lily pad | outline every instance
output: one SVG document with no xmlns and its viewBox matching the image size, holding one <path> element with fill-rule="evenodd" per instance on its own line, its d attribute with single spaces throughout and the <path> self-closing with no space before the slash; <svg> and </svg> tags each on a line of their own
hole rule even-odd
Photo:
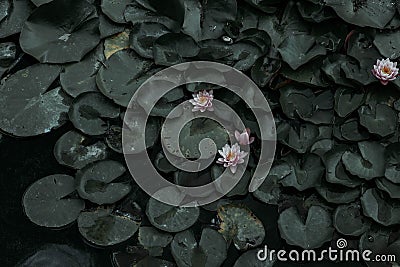
<svg viewBox="0 0 400 267">
<path fill-rule="evenodd" d="M 150 267 L 148 266 L 155 267 L 173 267 L 177 266 L 173 263 L 168 261 L 153 257 L 145 257 L 145 258 L 141 260 L 137 263 L 131 266 L 134 267 Z"/>
<path fill-rule="evenodd" d="M 171 252 L 178 266 L 178 267 L 203 266 L 218 267 L 223 263 L 227 256 L 227 245 L 223 236 L 215 230 L 208 228 L 204 228 L 199 242 L 197 242 L 192 232 L 188 230 L 176 234 L 171 244 Z"/>
<path fill-rule="evenodd" d="M 392 182 L 398 184 L 400 184 L 400 174 L 399 170 L 400 160 L 400 143 L 396 142 L 391 144 L 387 146 L 385 151 L 386 163 L 385 177 L 391 181 Z"/>
<path fill-rule="evenodd" d="M 66 66 L 60 75 L 60 80 L 63 90 L 73 97 L 75 97 L 82 93 L 89 92 L 93 92 L 98 91 L 96 84 L 95 78 L 98 71 L 104 59 L 103 51 L 104 49 L 102 43 L 98 47 L 84 57 L 80 62 L 71 64 Z"/>
<path fill-rule="evenodd" d="M 115 203 L 127 195 L 131 191 L 131 186 L 126 182 L 112 182 L 125 173 L 126 169 L 122 164 L 116 161 L 106 160 L 104 161 L 99 161 L 88 165 L 84 168 L 77 172 L 76 176 L 77 190 L 80 196 L 81 197 L 99 205 Z"/>
<path fill-rule="evenodd" d="M 327 184 L 329 183 L 325 183 L 320 186 L 316 187 L 316 190 L 327 202 L 337 204 L 345 204 L 350 203 L 354 201 L 361 196 L 361 191 L 359 187 L 357 187 L 350 189 L 346 187 L 342 186 Z"/>
<path fill-rule="evenodd" d="M 96 210 L 84 211 L 79 215 L 78 220 L 77 219 L 79 231 L 85 239 L 94 244 L 100 246 L 111 246 L 125 241 L 132 237 L 138 229 L 140 224 L 127 215 L 121 215 L 115 214 L 111 208 L 97 208 Z"/>
<path fill-rule="evenodd" d="M 98 28 L 99 22 L 95 6 L 86 1 L 72 0 L 54 0 L 49 3 L 36 8 L 25 23 L 20 36 L 20 43 L 21 47 L 24 51 L 43 63 L 63 63 L 80 61 L 85 55 L 98 45 L 100 38 L 100 34 Z"/>
<path fill-rule="evenodd" d="M 80 169 L 84 167 L 88 164 L 96 161 L 105 159 L 108 153 L 106 144 L 101 141 L 96 141 L 79 133 L 75 131 L 70 131 L 61 136 L 57 142 L 54 148 L 54 155 L 58 162 L 63 165 L 71 167 L 75 169 Z"/>
<path fill-rule="evenodd" d="M 4 16 L 0 21 L 0 38 L 4 38 L 9 36 L 20 32 L 23 27 L 25 22 L 34 9 L 35 7 L 30 1 L 20 0 L 14 0 L 10 1 L 6 0 L 7 1 L 2 1 L 1 7 L 5 10 L 0 16 Z M 11 2 L 7 4 L 3 2 Z"/>
<path fill-rule="evenodd" d="M 309 210 L 305 221 L 303 221 L 295 207 L 291 207 L 283 211 L 280 215 L 278 221 L 278 225 L 281 235 L 286 240 L 287 244 L 299 246 L 304 249 L 312 249 L 320 247 L 325 243 L 331 240 L 333 235 L 334 230 L 332 223 L 331 214 L 323 208 L 319 206 L 311 206 Z"/>
<path fill-rule="evenodd" d="M 264 260 L 260 260 L 257 255 L 259 250 L 255 249 L 247 251 L 240 256 L 237 260 L 233 266 L 234 267 L 242 267 L 246 266 L 259 267 L 273 267 L 276 261 L 276 256 L 272 255 L 267 251 L 267 255 L 263 255 L 262 257 L 266 257 L 266 259 Z"/>
<path fill-rule="evenodd" d="M 361 209 L 361 205 L 358 203 L 350 203 L 352 204 L 338 206 L 335 211 L 333 217 L 333 223 L 337 231 L 345 235 L 355 236 L 359 236 L 366 232 L 370 226 L 370 222 L 363 216 Z"/>
<path fill-rule="evenodd" d="M 380 178 L 375 180 L 377 187 L 382 190 L 387 192 L 393 200 L 394 199 L 400 199 L 400 185 L 398 184 L 393 183 L 390 181 L 384 178 Z"/>
<path fill-rule="evenodd" d="M 31 185 L 26 191 L 23 198 L 23 204 L 25 213 L 31 221 L 38 225 L 48 227 L 61 227 L 69 224 L 76 220 L 85 206 L 85 202 L 81 199 L 72 197 L 71 195 L 75 190 L 75 185 L 74 178 L 70 176 L 61 174 L 55 174 L 42 178 Z"/>
<path fill-rule="evenodd" d="M 143 226 L 139 228 L 138 240 L 141 245 L 148 250 L 149 250 L 151 255 L 153 256 L 161 256 L 162 254 L 163 249 L 171 243 L 173 236 L 167 233 L 162 232 L 152 227 L 148 226 Z M 154 252 L 161 252 L 155 254 Z"/>
<path fill-rule="evenodd" d="M 105 14 L 112 20 L 117 23 L 126 23 L 124 15 L 125 10 L 128 5 L 134 1 L 132 0 L 124 0 L 120 1 L 108 0 L 102 0 L 101 3 L 101 8 L 104 14 Z"/>
<path fill-rule="evenodd" d="M 154 58 L 156 64 L 158 65 L 169 66 L 185 62 L 185 59 L 197 56 L 200 50 L 196 42 L 189 36 L 179 33 L 166 33 L 161 36 L 155 40 L 153 48 Z"/>
<path fill-rule="evenodd" d="M 99 89 L 104 95 L 111 99 L 117 104 L 127 107 L 131 98 L 140 85 L 152 75 L 148 73 L 153 63 L 137 56 L 135 52 L 126 50 L 122 50 L 117 52 L 110 57 L 100 69 L 96 77 L 96 81 Z"/>
<path fill-rule="evenodd" d="M 347 151 L 343 154 L 342 159 L 343 163 L 346 168 L 351 174 L 356 175 L 363 179 L 370 180 L 376 177 L 380 177 L 384 175 L 385 169 L 384 147 L 378 143 L 374 142 L 365 141 L 358 143 L 360 154 Z"/>
<path fill-rule="evenodd" d="M 118 126 L 113 125 L 107 130 L 105 139 L 106 143 L 110 149 L 111 148 L 114 151 L 118 153 L 123 153 L 122 142 L 122 133 L 123 129 L 122 128 Z"/>
<path fill-rule="evenodd" d="M 139 24 L 135 24 L 130 33 L 130 47 L 141 56 L 147 58 L 154 58 L 153 50 L 153 46 L 155 41 L 160 37 L 165 34 L 171 32 L 168 28 L 161 24 L 155 23 L 143 23 Z"/>
<path fill-rule="evenodd" d="M 326 48 L 318 44 L 313 36 L 301 34 L 296 35 L 291 35 L 286 38 L 282 43 L 278 49 L 284 61 L 289 64 L 291 68 L 295 70 L 304 64 L 316 57 L 322 55 L 326 55 Z"/>
<path fill-rule="evenodd" d="M 396 32 L 383 33 L 379 33 L 375 36 L 374 43 L 377 48 L 382 55 L 387 58 L 393 59 L 397 59 L 400 55 L 400 31 L 394 31 Z"/>
<path fill-rule="evenodd" d="M 363 126 L 367 128 L 370 133 L 378 134 L 383 137 L 394 133 L 396 129 L 397 123 L 396 124 L 397 118 L 397 114 L 392 108 L 387 105 L 383 104 L 376 104 L 375 106 L 369 105 L 362 106 L 359 110 L 360 122 Z"/>
<path fill-rule="evenodd" d="M 361 198 L 361 202 L 364 214 L 380 224 L 387 226 L 395 225 L 400 223 L 400 204 L 389 199 L 384 198 L 381 192 L 374 188 L 375 189 L 369 189 L 365 192 Z"/>
<path fill-rule="evenodd" d="M 365 97 L 363 93 L 352 89 L 342 87 L 335 91 L 335 110 L 339 116 L 344 117 L 345 117 L 354 111 L 358 109 L 358 108 L 363 102 Z"/>
<path fill-rule="evenodd" d="M 184 230 L 192 226 L 197 220 L 199 216 L 199 207 L 180 207 L 172 206 L 162 203 L 158 201 L 153 198 L 150 198 L 146 208 L 146 214 L 148 218 L 152 225 L 161 230 L 169 232 L 179 232 Z"/>
<path fill-rule="evenodd" d="M 373 1 L 359 1 L 337 0 L 325 0 L 325 4 L 333 8 L 338 15 L 345 21 L 349 23 L 357 25 L 363 27 L 367 26 L 381 29 L 385 27 L 393 17 L 396 11 L 395 3 L 391 0 Z"/>
<path fill-rule="evenodd" d="M 69 111 L 69 117 L 75 127 L 81 131 L 85 134 L 92 135 L 100 135 L 106 133 L 108 129 L 107 123 L 107 119 L 114 119 L 120 117 L 120 111 L 119 107 L 115 105 L 112 101 L 105 97 L 101 94 L 96 92 L 87 92 L 76 97 L 73 102 Z"/>
<path fill-rule="evenodd" d="M 67 121 L 67 114 L 71 100 L 60 88 L 48 89 L 60 72 L 60 68 L 57 66 L 43 64 L 41 65 L 37 64 L 19 71 L 6 80 L 4 84 L 0 85 L 0 128 L 4 131 L 10 134 L 21 137 L 38 135 L 49 132 L 53 129 L 60 127 Z"/>
<path fill-rule="evenodd" d="M 256 61 L 251 69 L 251 77 L 257 85 L 264 88 L 277 73 L 281 67 L 281 61 L 276 59 L 271 58 L 266 56 L 267 57 L 261 57 Z"/>
<path fill-rule="evenodd" d="M 252 247 L 256 247 L 262 243 L 265 237 L 265 231 L 264 227 L 262 223 L 246 206 L 240 205 L 227 204 L 225 205 L 221 205 L 218 209 L 218 217 L 220 221 L 220 228 L 219 232 L 224 236 L 227 241 L 232 240 L 235 246 L 239 250 L 246 250 Z"/>
</svg>

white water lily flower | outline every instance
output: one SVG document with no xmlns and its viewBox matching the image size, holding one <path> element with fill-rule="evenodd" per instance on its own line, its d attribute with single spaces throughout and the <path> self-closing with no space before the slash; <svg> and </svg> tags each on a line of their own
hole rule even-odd
<svg viewBox="0 0 400 267">
<path fill-rule="evenodd" d="M 207 110 L 209 111 L 213 111 L 214 109 L 212 105 L 213 95 L 213 90 L 211 90 L 208 92 L 205 90 L 201 91 L 196 94 L 193 94 L 193 99 L 189 102 L 194 106 L 192 110 L 193 112 L 197 111 L 204 112 Z"/>
<path fill-rule="evenodd" d="M 391 81 L 395 80 L 399 73 L 399 68 L 397 68 L 397 62 L 391 62 L 389 58 L 382 60 L 378 59 L 376 65 L 374 65 L 372 72 L 374 76 L 378 78 L 383 85 L 387 85 L 389 81 Z"/>
<path fill-rule="evenodd" d="M 225 168 L 229 167 L 232 173 L 235 173 L 237 169 L 237 165 L 244 163 L 244 159 L 247 155 L 249 153 L 240 150 L 240 148 L 239 144 L 235 143 L 232 147 L 230 145 L 226 144 L 222 149 L 223 150 L 218 150 L 219 154 L 223 157 L 217 160 L 217 163 L 222 164 Z"/>
<path fill-rule="evenodd" d="M 240 132 L 236 130 L 235 133 L 235 137 L 237 141 L 238 141 L 240 145 L 248 145 L 254 142 L 254 137 L 250 137 L 250 130 L 251 129 L 247 128 L 242 132 L 244 133 L 240 133 Z"/>
</svg>

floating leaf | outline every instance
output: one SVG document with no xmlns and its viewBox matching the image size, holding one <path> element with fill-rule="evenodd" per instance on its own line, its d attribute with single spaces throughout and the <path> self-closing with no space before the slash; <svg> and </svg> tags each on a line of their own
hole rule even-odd
<svg viewBox="0 0 400 267">
<path fill-rule="evenodd" d="M 380 224 L 387 226 L 398 224 L 400 223 L 400 204 L 389 199 L 384 198 L 381 192 L 374 188 L 375 189 L 369 189 L 363 194 L 361 198 L 361 202 L 364 214 Z"/>
<path fill-rule="evenodd" d="M 335 91 L 335 110 L 339 116 L 344 117 L 345 117 L 354 111 L 358 109 L 359 106 L 363 103 L 364 99 L 364 94 L 361 93 L 363 92 L 355 91 L 355 90 L 342 87 Z"/>
<path fill-rule="evenodd" d="M 127 195 L 130 191 L 131 187 L 128 183 L 118 182 L 112 182 L 126 172 L 126 169 L 122 164 L 116 161 L 107 160 L 105 161 L 100 161 L 88 165 L 84 168 L 77 172 L 76 176 L 77 190 L 80 196 L 81 197 L 99 205 L 115 203 Z"/>
<path fill-rule="evenodd" d="M 100 135 L 106 133 L 108 129 L 107 123 L 106 119 L 114 119 L 119 117 L 120 113 L 119 107 L 115 105 L 112 101 L 105 97 L 101 94 L 96 92 L 88 92 L 83 94 L 82 94 L 75 98 L 71 107 L 69 111 L 69 117 L 72 122 L 76 128 L 80 130 L 84 133 L 90 135 Z"/>
<path fill-rule="evenodd" d="M 361 106 L 359 110 L 360 124 L 367 128 L 370 133 L 378 134 L 383 137 L 394 133 L 397 125 L 396 123 L 397 119 L 397 115 L 395 111 L 390 107 L 384 104 L 377 104 L 374 106 L 369 105 Z"/>
<path fill-rule="evenodd" d="M 369 180 L 376 177 L 380 177 L 384 175 L 385 170 L 384 147 L 378 143 L 365 141 L 366 142 L 359 142 L 358 147 L 361 155 L 348 151 L 343 154 L 342 159 L 343 163 L 346 168 L 351 174 L 356 175 L 367 180 Z"/>
<path fill-rule="evenodd" d="M 107 130 L 106 135 L 105 141 L 109 148 L 118 153 L 123 153 L 122 142 L 122 133 L 123 129 L 121 127 L 113 125 Z"/>
<path fill-rule="evenodd" d="M 169 232 L 179 232 L 184 230 L 192 226 L 197 220 L 199 216 L 199 211 L 198 207 L 181 207 L 171 206 L 167 204 L 159 202 L 153 198 L 150 198 L 146 210 L 146 214 L 152 225 L 161 230 Z"/>
<path fill-rule="evenodd" d="M 263 87 L 265 87 L 276 74 L 279 70 L 281 67 L 281 61 L 267 57 L 261 57 L 256 61 L 251 69 L 251 75 L 252 79 L 256 82 L 258 86 Z"/>
<path fill-rule="evenodd" d="M 34 9 L 35 7 L 30 1 L 20 0 L 14 0 L 10 1 L 6 0 L 0 4 L 1 10 L 5 10 L 0 14 L 0 38 L 4 38 L 9 36 L 20 32 L 23 27 L 25 22 Z"/>
<path fill-rule="evenodd" d="M 398 184 L 393 183 L 390 181 L 384 178 L 382 178 L 375 180 L 376 183 L 378 188 L 388 193 L 392 199 L 400 199 L 400 185 Z"/>
<path fill-rule="evenodd" d="M 240 256 L 237 260 L 233 266 L 234 267 L 252 266 L 253 267 L 273 267 L 276 261 L 276 257 L 272 254 L 267 251 L 267 255 L 262 255 L 262 257 L 266 257 L 266 259 L 264 260 L 260 260 L 257 255 L 259 250 L 257 249 L 253 249 L 255 250 L 251 250 L 247 251 Z"/>
<path fill-rule="evenodd" d="M 117 104 L 127 107 L 131 99 L 135 92 L 152 74 L 147 73 L 150 69 L 153 63 L 139 57 L 133 51 L 121 50 L 111 56 L 100 69 L 96 77 L 96 81 L 99 89 L 104 95 L 111 99 Z"/>
<path fill-rule="evenodd" d="M 63 125 L 67 120 L 67 114 L 71 100 L 60 88 L 48 89 L 60 72 L 60 68 L 57 66 L 43 64 L 41 65 L 37 64 L 17 72 L 7 79 L 5 83 L 0 86 L 0 128 L 4 131 L 13 135 L 22 137 L 39 135 L 50 131 Z"/>
<path fill-rule="evenodd" d="M 338 206 L 334 213 L 333 218 L 333 223 L 337 231 L 345 235 L 355 236 L 359 236 L 363 234 L 370 226 L 369 222 L 363 215 L 361 209 L 361 205 L 357 203 L 350 203 L 352 204 Z"/>
<path fill-rule="evenodd" d="M 139 228 L 138 240 L 141 245 L 145 248 L 149 250 L 151 254 L 153 256 L 162 256 L 158 254 L 162 254 L 163 248 L 165 248 L 172 241 L 173 237 L 172 235 L 162 232 L 152 227 L 147 226 L 143 226 Z M 153 254 L 155 253 L 151 253 L 153 251 L 162 252 L 155 255 Z"/>
<path fill-rule="evenodd" d="M 400 160 L 400 143 L 396 142 L 391 144 L 387 146 L 385 152 L 386 164 L 385 177 L 391 181 L 392 182 L 398 184 L 400 184 L 400 174 L 399 170 Z"/>
<path fill-rule="evenodd" d="M 126 8 L 130 3 L 135 2 L 132 0 L 122 0 L 117 1 L 113 0 L 102 0 L 101 3 L 101 8 L 104 14 L 105 14 L 112 20 L 117 23 L 123 23 L 127 22 L 125 21 L 124 12 Z"/>
<path fill-rule="evenodd" d="M 111 208 L 97 208 L 96 210 L 84 211 L 79 215 L 78 220 L 77 219 L 79 231 L 85 239 L 94 244 L 100 246 L 111 246 L 125 241 L 132 237 L 138 229 L 140 224 L 127 215 L 123 215 L 115 214 Z"/>
<path fill-rule="evenodd" d="M 80 61 L 87 53 L 97 46 L 100 40 L 100 36 L 98 28 L 99 24 L 96 9 L 93 5 L 86 1 L 74 0 L 54 0 L 49 3 L 36 8 L 25 23 L 20 36 L 20 43 L 21 47 L 24 51 L 43 63 L 63 63 Z"/>
<path fill-rule="evenodd" d="M 194 265 L 216 267 L 221 265 L 227 256 L 227 245 L 223 236 L 216 231 L 209 228 L 204 228 L 199 242 L 197 242 L 192 232 L 188 230 L 176 234 L 171 244 L 171 251 L 174 258 L 177 263 L 178 267 L 189 267 Z"/>
<path fill-rule="evenodd" d="M 236 248 L 240 250 L 246 250 L 252 247 L 255 247 L 259 245 L 263 242 L 265 236 L 265 232 L 264 227 L 262 223 L 247 207 L 243 206 L 236 206 L 232 204 L 226 204 L 228 205 L 223 205 L 218 208 L 218 217 L 220 221 L 220 228 L 219 232 L 224 236 L 226 240 L 232 240 Z"/>
<path fill-rule="evenodd" d="M 329 183 L 325 183 L 320 186 L 316 187 L 316 191 L 327 201 L 330 203 L 339 204 L 345 204 L 350 203 L 354 201 L 361 196 L 361 191 L 359 187 L 354 188 L 350 189 L 346 187 L 342 186 L 327 184 Z"/>
<path fill-rule="evenodd" d="M 71 64 L 66 66 L 60 75 L 60 80 L 63 90 L 73 97 L 75 97 L 82 93 L 87 92 L 91 92 L 98 91 L 96 84 L 95 78 L 98 71 L 101 65 L 104 60 L 103 50 L 103 46 L 101 43 L 98 47 L 84 57 L 80 62 Z"/>
<path fill-rule="evenodd" d="M 319 206 L 311 206 L 308 212 L 306 220 L 304 222 L 295 207 L 291 207 L 283 211 L 280 215 L 278 221 L 278 225 L 281 235 L 286 240 L 287 244 L 299 246 L 304 249 L 311 249 L 321 247 L 326 242 L 331 240 L 334 230 L 332 223 L 331 214 L 323 208 Z"/>
<path fill-rule="evenodd" d="M 155 41 L 160 37 L 165 34 L 170 32 L 168 28 L 161 24 L 155 23 L 143 23 L 139 24 L 135 24 L 130 33 L 130 47 L 141 56 L 147 58 L 154 58 L 153 50 L 153 46 Z"/>
<path fill-rule="evenodd" d="M 393 59 L 397 59 L 400 55 L 400 31 L 396 31 L 392 33 L 379 33 L 375 36 L 374 43 L 374 44 L 382 55 L 387 58 Z"/>
<path fill-rule="evenodd" d="M 71 167 L 75 169 L 80 169 L 84 167 L 88 164 L 96 161 L 105 159 L 107 155 L 107 148 L 104 142 L 100 141 L 96 141 L 81 134 L 75 131 L 70 131 L 61 136 L 57 142 L 54 148 L 54 155 L 58 162 L 63 165 Z"/>
<path fill-rule="evenodd" d="M 61 174 L 55 174 L 42 178 L 31 185 L 26 191 L 23 198 L 23 204 L 25 213 L 31 221 L 38 225 L 48 227 L 61 227 L 70 224 L 78 218 L 79 214 L 85 207 L 85 203 L 83 200 L 69 196 L 75 191 L 75 185 L 74 178 L 70 176 Z"/>
<path fill-rule="evenodd" d="M 157 258 L 151 257 L 147 257 L 141 260 L 137 263 L 131 266 L 134 267 L 150 267 L 148 266 L 155 267 L 174 267 L 176 266 L 174 263 L 164 260 Z"/>
</svg>

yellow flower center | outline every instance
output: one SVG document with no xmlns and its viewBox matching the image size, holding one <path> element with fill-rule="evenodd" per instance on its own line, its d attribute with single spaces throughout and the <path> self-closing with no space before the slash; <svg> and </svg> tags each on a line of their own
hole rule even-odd
<svg viewBox="0 0 400 267">
<path fill-rule="evenodd" d="M 234 159 L 236 156 L 236 154 L 232 152 L 229 152 L 227 155 L 227 160 L 229 160 L 229 161 Z"/>
<path fill-rule="evenodd" d="M 382 68 L 382 72 L 384 72 L 386 74 L 391 74 L 392 72 L 391 68 L 387 67 L 389 66 L 385 66 Z"/>
<path fill-rule="evenodd" d="M 203 96 L 202 96 L 200 98 L 199 96 L 199 101 L 201 104 L 205 104 L 203 103 L 207 102 L 207 97 Z"/>
</svg>

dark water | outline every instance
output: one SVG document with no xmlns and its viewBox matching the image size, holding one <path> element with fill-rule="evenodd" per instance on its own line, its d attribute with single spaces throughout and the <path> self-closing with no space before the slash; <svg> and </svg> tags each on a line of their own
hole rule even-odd
<svg viewBox="0 0 400 267">
<path fill-rule="evenodd" d="M 21 201 L 24 192 L 30 184 L 45 176 L 58 173 L 73 174 L 70 169 L 60 166 L 53 156 L 53 146 L 62 134 L 69 130 L 70 126 L 67 125 L 48 135 L 25 139 L 18 139 L 6 136 L 0 139 L 0 199 L 1 203 L 0 222 L 1 233 L 0 237 L 1 251 L 0 261 L 2 267 L 14 266 L 36 252 L 44 246 L 54 244 L 66 244 L 76 249 L 92 254 L 95 266 L 112 266 L 110 253 L 117 248 L 105 249 L 94 248 L 86 244 L 78 231 L 75 223 L 63 229 L 55 230 L 37 226 L 31 222 L 24 214 Z M 280 248 L 283 244 L 276 225 L 277 213 L 273 207 L 267 207 L 257 201 L 249 201 L 249 206 L 264 223 L 267 234 L 267 245 L 272 248 Z M 298 266 L 310 266 L 314 267 L 321 266 L 362 266 L 352 263 L 337 264 L 329 262 L 325 263 L 311 263 L 302 265 L 290 263 L 280 263 L 275 266 L 281 267 Z M 239 254 L 232 245 L 228 253 L 228 259 L 223 266 L 232 266 Z"/>
</svg>

